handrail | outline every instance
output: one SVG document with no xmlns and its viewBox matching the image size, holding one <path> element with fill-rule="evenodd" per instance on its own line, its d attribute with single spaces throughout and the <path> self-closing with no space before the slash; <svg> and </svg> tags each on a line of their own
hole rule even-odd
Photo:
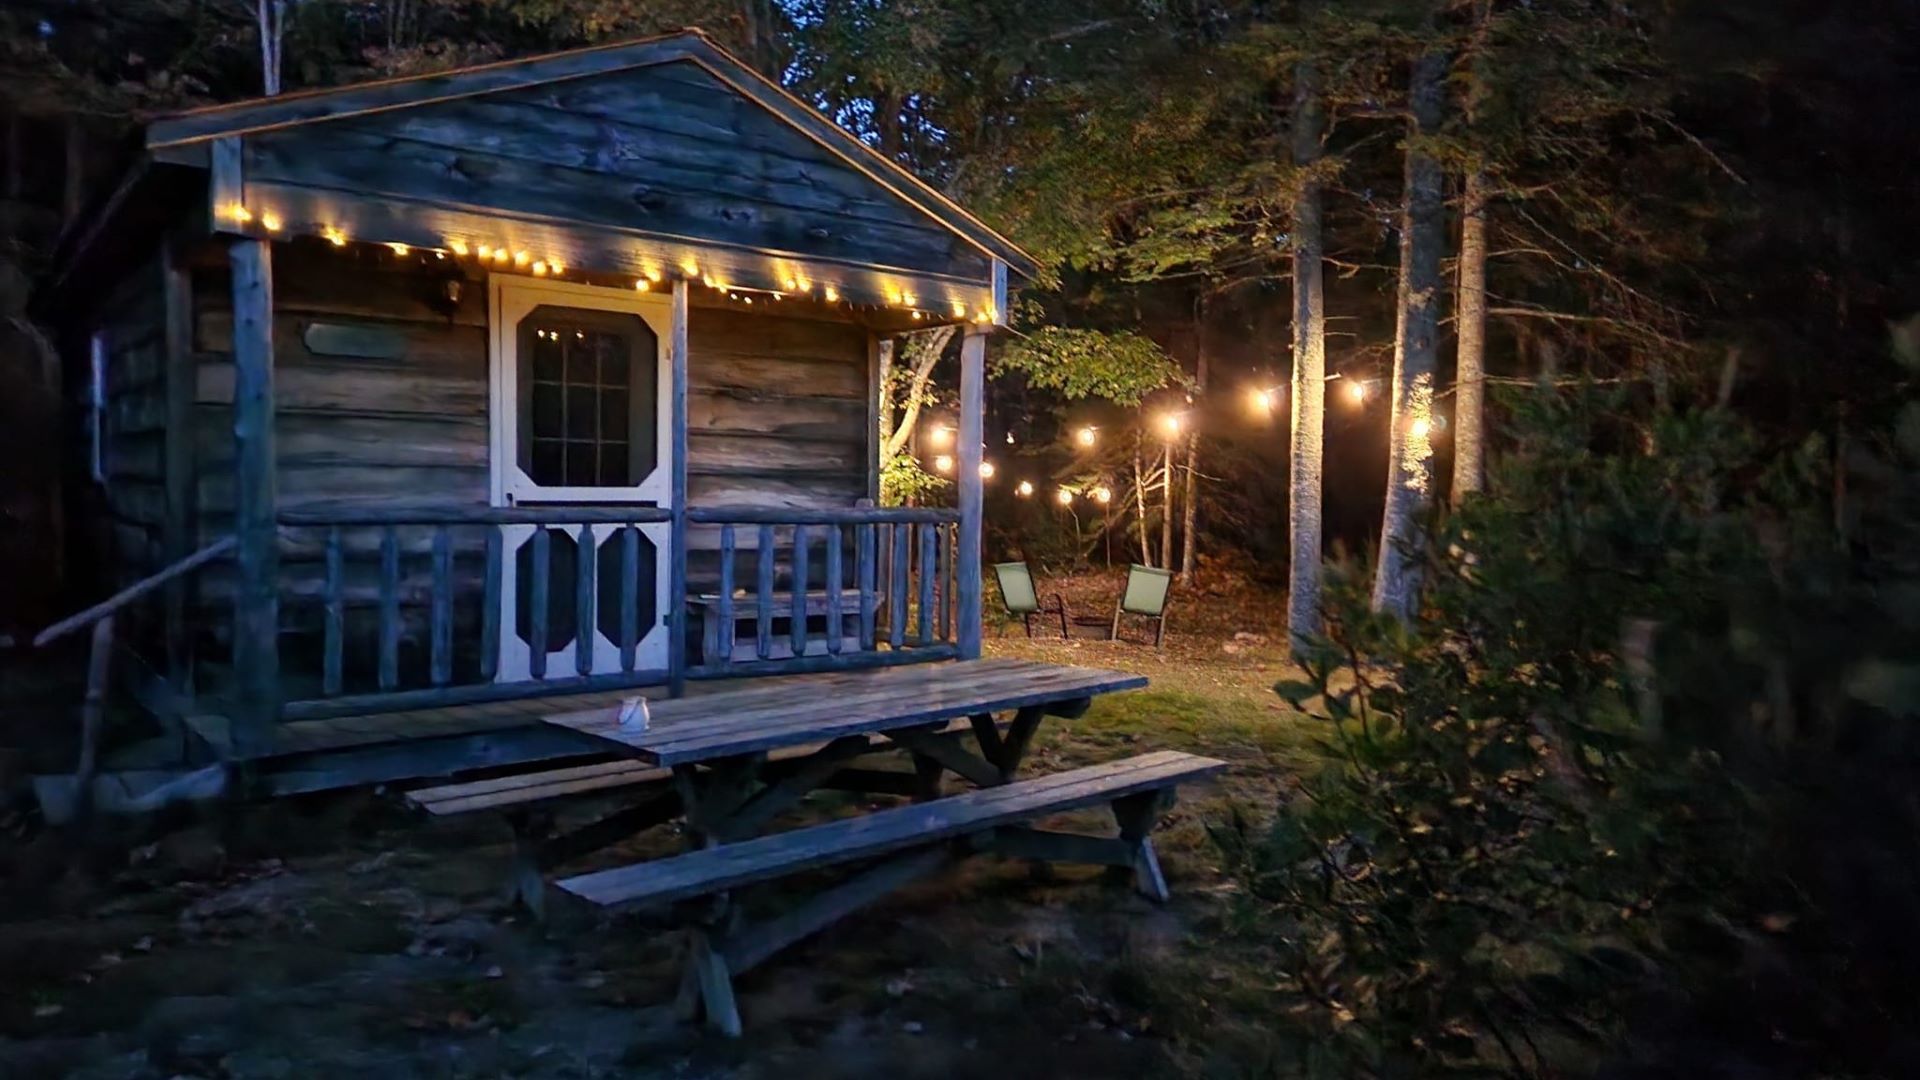
<svg viewBox="0 0 1920 1080">
<path fill-rule="evenodd" d="M 531 507 L 449 507 L 430 509 L 338 507 L 280 511 L 276 521 L 283 526 L 442 526 L 471 525 L 558 525 L 663 523 L 671 520 L 672 510 L 654 506 L 565 506 L 544 505 Z"/>
<path fill-rule="evenodd" d="M 687 512 L 689 521 L 702 524 L 828 525 L 841 524 L 939 524 L 956 523 L 959 519 L 959 511 L 949 508 L 889 507 L 805 508 L 749 507 L 691 507 Z"/>
<path fill-rule="evenodd" d="M 82 627 L 95 623 L 168 583 L 232 551 L 236 545 L 236 537 L 229 535 L 121 590 L 109 598 L 42 630 L 32 641 L 34 647 L 42 647 Z"/>
</svg>

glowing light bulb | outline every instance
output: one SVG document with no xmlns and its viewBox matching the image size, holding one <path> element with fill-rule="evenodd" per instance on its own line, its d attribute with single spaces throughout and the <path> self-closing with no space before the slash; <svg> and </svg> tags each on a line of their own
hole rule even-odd
<svg viewBox="0 0 1920 1080">
<path fill-rule="evenodd" d="M 226 209 L 226 216 L 238 223 L 244 224 L 250 222 L 253 217 L 252 213 L 243 205 L 239 203 L 232 203 Z"/>
<path fill-rule="evenodd" d="M 1095 487 L 1092 491 L 1092 496 L 1097 503 L 1104 505 L 1109 504 L 1113 496 L 1112 489 L 1104 485 L 1100 485 Z"/>
<path fill-rule="evenodd" d="M 1021 480 L 1016 488 L 1016 494 L 1020 497 L 1029 497 L 1033 495 L 1034 491 L 1034 485 L 1029 481 Z"/>
<path fill-rule="evenodd" d="M 951 302 L 951 310 L 954 317 L 959 318 L 964 318 L 966 314 L 966 305 L 960 301 L 956 300 Z"/>
<path fill-rule="evenodd" d="M 551 257 L 547 261 L 551 272 L 555 274 L 560 274 L 565 271 L 566 266 L 560 259 Z"/>
<path fill-rule="evenodd" d="M 448 247 L 456 256 L 463 257 L 469 254 L 469 247 L 464 241 L 456 239 L 450 239 L 446 242 Z"/>
<path fill-rule="evenodd" d="M 549 268 L 545 261 L 537 261 L 532 264 L 531 270 L 534 276 L 545 276 L 548 272 Z"/>
<path fill-rule="evenodd" d="M 269 231 L 279 231 L 283 224 L 282 219 L 278 215 L 271 212 L 265 212 L 261 215 L 260 222 L 262 227 Z"/>
<path fill-rule="evenodd" d="M 1415 439 L 1424 439 L 1428 437 L 1432 429 L 1431 421 L 1425 416 L 1414 418 L 1409 426 L 1409 432 Z"/>
<path fill-rule="evenodd" d="M 1094 446 L 1097 440 L 1097 431 L 1092 425 L 1080 427 L 1075 433 L 1075 443 L 1084 448 L 1090 448 Z"/>
<path fill-rule="evenodd" d="M 1062 506 L 1070 506 L 1074 500 L 1074 493 L 1068 488 L 1063 487 L 1056 490 L 1056 501 Z"/>
<path fill-rule="evenodd" d="M 1159 421 L 1159 425 L 1164 436 L 1169 439 L 1177 438 L 1183 430 L 1183 418 L 1178 414 L 1164 414 Z"/>
<path fill-rule="evenodd" d="M 936 448 L 943 448 L 952 445 L 956 433 L 952 427 L 945 425 L 934 425 L 929 432 L 929 439 Z"/>
<path fill-rule="evenodd" d="M 651 282 L 645 277 L 635 280 L 634 287 L 637 291 L 645 292 L 651 289 Z"/>
<path fill-rule="evenodd" d="M 509 262 L 512 257 L 510 253 L 505 247 L 501 247 L 494 250 L 494 258 L 496 262 L 503 264 Z"/>
<path fill-rule="evenodd" d="M 662 272 L 658 267 L 648 266 L 643 271 L 646 280 L 653 283 L 659 283 L 663 278 Z"/>
<path fill-rule="evenodd" d="M 979 469 L 979 474 L 982 479 L 990 479 L 994 476 L 996 469 L 992 462 L 983 460 L 980 464 Z"/>
<path fill-rule="evenodd" d="M 1249 391 L 1249 400 L 1252 407 L 1256 412 L 1270 414 L 1276 409 L 1279 399 L 1279 393 L 1277 388 L 1256 389 Z"/>
<path fill-rule="evenodd" d="M 515 265 L 522 266 L 528 265 L 532 260 L 530 253 L 524 250 L 516 251 L 513 255 L 513 261 Z"/>
<path fill-rule="evenodd" d="M 949 455 L 943 454 L 935 457 L 933 462 L 935 470 L 941 473 L 948 473 L 952 472 L 954 465 L 954 459 Z"/>
<path fill-rule="evenodd" d="M 387 245 L 396 255 L 403 256 L 408 255 L 411 250 L 408 244 L 394 242 Z"/>
<path fill-rule="evenodd" d="M 824 291 L 824 299 L 830 303 L 839 301 L 839 294 L 835 286 L 827 285 Z"/>
<path fill-rule="evenodd" d="M 1346 392 L 1349 402 L 1355 405 L 1364 404 L 1368 395 L 1365 383 L 1356 380 L 1348 383 Z"/>
<path fill-rule="evenodd" d="M 337 228 L 326 227 L 322 234 L 326 240 L 336 247 L 344 247 L 347 242 L 347 236 Z"/>
</svg>

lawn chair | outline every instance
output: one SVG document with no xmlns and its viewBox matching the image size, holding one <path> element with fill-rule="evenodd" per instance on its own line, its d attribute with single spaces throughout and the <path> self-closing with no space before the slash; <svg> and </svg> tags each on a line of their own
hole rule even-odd
<svg viewBox="0 0 1920 1080">
<path fill-rule="evenodd" d="M 994 564 L 993 568 L 1006 612 L 1023 620 L 1028 638 L 1033 638 L 1033 618 L 1038 615 L 1058 617 L 1063 638 L 1069 637 L 1067 612 L 1064 597 L 1056 592 L 1050 606 L 1040 603 L 1030 570 L 1023 561 Z"/>
<path fill-rule="evenodd" d="M 1118 642 L 1122 614 L 1136 615 L 1153 620 L 1155 627 L 1154 646 L 1159 649 L 1164 644 L 1165 612 L 1173 576 L 1171 571 L 1135 564 L 1130 566 L 1126 584 L 1112 620 L 1111 637 Z"/>
</svg>

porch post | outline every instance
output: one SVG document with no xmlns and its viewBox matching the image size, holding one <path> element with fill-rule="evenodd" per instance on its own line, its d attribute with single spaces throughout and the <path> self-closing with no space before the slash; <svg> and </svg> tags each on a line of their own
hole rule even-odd
<svg viewBox="0 0 1920 1080">
<path fill-rule="evenodd" d="M 982 483 L 984 370 L 987 327 L 978 323 L 966 326 L 961 349 L 957 483 L 960 518 L 956 556 L 957 566 L 957 645 L 961 659 L 977 659 L 981 654 L 982 624 Z"/>
<path fill-rule="evenodd" d="M 688 348 L 689 282 L 684 278 L 674 279 L 670 310 L 669 359 L 671 379 L 670 396 L 671 496 L 669 591 L 667 617 L 668 633 L 669 695 L 677 698 L 683 693 L 687 663 L 686 591 L 688 547 L 687 539 L 688 413 Z"/>
<path fill-rule="evenodd" d="M 233 410 L 235 449 L 234 525 L 238 574 L 235 593 L 232 659 L 236 683 L 235 706 L 231 711 L 231 749 L 237 757 L 255 756 L 270 749 L 279 712 L 277 492 L 275 462 L 272 282 L 270 241 L 240 238 L 230 242 L 229 257 L 232 272 L 234 389 Z"/>
</svg>

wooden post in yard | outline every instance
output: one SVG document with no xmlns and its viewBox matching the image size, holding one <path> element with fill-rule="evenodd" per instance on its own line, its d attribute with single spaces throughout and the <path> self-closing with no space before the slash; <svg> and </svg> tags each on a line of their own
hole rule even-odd
<svg viewBox="0 0 1920 1080">
<path fill-rule="evenodd" d="M 669 695 L 677 698 L 684 692 L 687 647 L 686 636 L 687 526 L 688 424 L 688 350 L 689 282 L 681 277 L 673 281 L 669 335 L 671 480 L 670 564 L 667 606 Z"/>
<path fill-rule="evenodd" d="M 977 659 L 981 654 L 982 624 L 982 505 L 983 483 L 979 470 L 982 457 L 986 334 L 988 326 L 969 323 L 962 342 L 959 410 L 958 499 L 960 515 L 957 549 L 957 616 L 956 639 L 961 659 Z"/>
<path fill-rule="evenodd" d="M 234 638 L 232 656 L 236 685 L 230 744 L 235 757 L 257 756 L 272 748 L 280 703 L 278 648 L 278 550 L 274 423 L 274 378 L 271 246 L 269 241 L 246 238 L 233 240 L 228 252 L 232 271 L 233 319 L 235 479 L 234 520 L 238 576 L 234 600 Z"/>
</svg>

